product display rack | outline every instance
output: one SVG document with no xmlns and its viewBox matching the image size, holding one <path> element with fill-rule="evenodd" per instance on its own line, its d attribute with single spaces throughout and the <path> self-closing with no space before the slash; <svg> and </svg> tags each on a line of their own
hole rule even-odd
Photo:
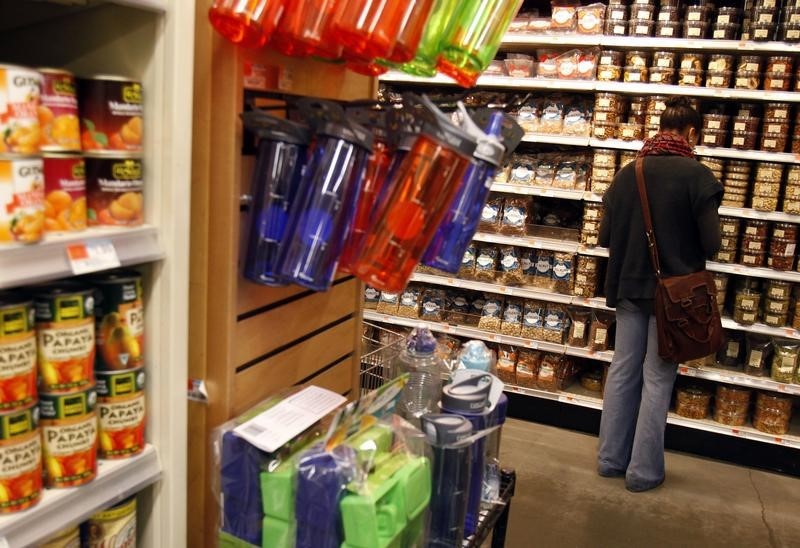
<svg viewBox="0 0 800 548">
<path fill-rule="evenodd" d="M 68 527 L 76 525 L 94 513 L 138 492 L 138 546 L 149 547 L 186 545 L 186 484 L 187 426 L 186 407 L 189 249 L 189 210 L 192 109 L 192 82 L 193 60 L 194 6 L 174 0 L 108 0 L 25 2 L 1 0 L 0 62 L 35 67 L 62 67 L 78 75 L 120 74 L 142 81 L 144 92 L 145 225 L 133 229 L 93 228 L 68 236 L 49 236 L 39 245 L 0 247 L 0 288 L 11 289 L 29 284 L 65 278 L 72 275 L 66 255 L 67 245 L 111 242 L 122 266 L 138 265 L 144 277 L 147 385 L 147 447 L 139 456 L 115 461 L 99 460 L 98 477 L 87 485 L 61 490 L 46 490 L 40 502 L 30 509 L 0 518 L 0 546 L 30 546 L 39 544 Z"/>
</svg>

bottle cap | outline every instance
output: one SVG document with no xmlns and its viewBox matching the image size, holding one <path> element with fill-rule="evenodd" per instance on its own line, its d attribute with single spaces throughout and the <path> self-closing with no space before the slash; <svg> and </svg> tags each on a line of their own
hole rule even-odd
<svg viewBox="0 0 800 548">
<path fill-rule="evenodd" d="M 429 414 L 421 417 L 422 428 L 430 445 L 439 446 L 453 445 L 471 435 L 473 430 L 472 425 L 467 419 L 459 415 L 445 414 Z"/>
<path fill-rule="evenodd" d="M 406 341 L 406 348 L 408 352 L 414 355 L 426 355 L 433 354 L 436 350 L 438 343 L 430 330 L 424 324 L 420 324 L 410 333 Z"/>
<path fill-rule="evenodd" d="M 448 411 L 457 413 L 482 414 L 490 404 L 490 397 L 494 376 L 488 373 L 465 378 L 448 385 L 443 388 L 441 407 Z"/>
<path fill-rule="evenodd" d="M 492 352 L 483 341 L 476 340 L 472 340 L 465 343 L 459 357 L 459 361 L 467 369 L 479 370 L 488 372 L 490 370 L 493 356 Z"/>
<path fill-rule="evenodd" d="M 457 105 L 460 121 L 461 128 L 463 129 L 477 140 L 477 146 L 473 155 L 476 159 L 484 161 L 498 167 L 502 163 L 505 151 L 505 147 L 501 141 L 500 136 L 503 118 L 503 113 L 499 111 L 492 112 L 486 131 L 483 130 L 473 121 L 463 103 L 459 101 Z"/>
<path fill-rule="evenodd" d="M 284 119 L 277 118 L 257 109 L 241 113 L 241 116 L 244 126 L 255 133 L 259 139 L 264 139 L 283 142 L 300 145 L 305 145 L 310 141 L 311 135 L 311 131 L 309 127 L 303 124 Z"/>
</svg>

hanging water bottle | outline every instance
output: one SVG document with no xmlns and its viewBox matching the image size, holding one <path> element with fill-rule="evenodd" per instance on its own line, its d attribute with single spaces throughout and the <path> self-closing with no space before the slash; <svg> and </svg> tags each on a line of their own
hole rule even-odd
<svg viewBox="0 0 800 548">
<path fill-rule="evenodd" d="M 403 71 L 413 75 L 429 77 L 436 75 L 437 58 L 441 50 L 442 42 L 450 27 L 458 10 L 459 0 L 436 0 L 436 1 L 413 59 L 401 67 Z"/>
<path fill-rule="evenodd" d="M 372 134 L 357 124 L 345 121 L 342 108 L 332 103 L 320 101 L 300 101 L 300 107 L 307 117 L 333 121 L 324 121 L 318 127 L 297 197 L 292 206 L 287 234 L 290 238 L 281 255 L 281 275 L 290 281 L 317 291 L 324 291 L 330 286 L 356 205 L 372 144 Z"/>
<path fill-rule="evenodd" d="M 310 130 L 307 126 L 270 116 L 260 111 L 249 111 L 242 115 L 244 125 L 258 136 L 259 140 L 256 164 L 252 175 L 251 194 L 253 200 L 251 204 L 249 234 L 243 275 L 252 282 L 272 286 L 286 285 L 279 274 L 278 258 L 284 239 L 290 207 L 295 198 L 305 163 Z"/>
<path fill-rule="evenodd" d="M 409 373 L 409 379 L 402 392 L 398 406 L 398 413 L 406 419 L 419 425 L 419 418 L 423 415 L 436 411 L 441 391 L 442 380 L 442 374 L 445 370 L 444 364 L 440 358 L 436 356 L 437 342 L 430 330 L 423 323 L 411 332 L 406 341 L 406 345 L 393 363 L 393 372 L 395 377 L 405 373 Z"/>
<path fill-rule="evenodd" d="M 483 341 L 471 340 L 465 343 L 459 355 L 459 364 L 460 368 L 492 373 L 495 367 L 496 360 L 494 354 L 486 345 Z"/>
</svg>

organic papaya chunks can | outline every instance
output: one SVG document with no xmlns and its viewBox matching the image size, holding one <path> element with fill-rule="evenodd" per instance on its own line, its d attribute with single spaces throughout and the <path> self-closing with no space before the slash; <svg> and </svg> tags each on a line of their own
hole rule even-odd
<svg viewBox="0 0 800 548">
<path fill-rule="evenodd" d="M 21 511 L 37 504 L 42 496 L 42 452 L 40 432 L 38 428 L 38 408 L 34 405 L 27 408 L 0 414 L 0 514 Z"/>
<path fill-rule="evenodd" d="M 29 406 L 36 401 L 37 367 L 37 358 L 35 324 L 35 315 L 33 303 L 30 299 L 12 294 L 0 292 L 0 412 L 5 412 Z"/>
<path fill-rule="evenodd" d="M 142 280 L 138 272 L 130 270 L 118 270 L 107 274 L 91 278 L 91 282 L 95 289 L 94 295 L 96 323 L 97 345 L 96 371 L 117 371 L 137 369 L 144 365 L 144 314 Z"/>
<path fill-rule="evenodd" d="M 145 446 L 144 434 L 145 430 L 146 409 L 144 389 L 145 385 L 145 373 L 143 368 L 129 371 L 97 372 L 98 410 L 100 431 L 99 456 L 103 459 L 118 459 L 130 457 L 141 453 Z"/>
<path fill-rule="evenodd" d="M 55 393 L 66 393 L 83 390 L 94 384 L 95 338 L 94 295 L 92 290 L 77 282 L 62 282 L 37 289 L 34 296 L 36 312 L 39 367 L 41 378 L 40 388 L 42 392 Z"/>
<path fill-rule="evenodd" d="M 97 399 L 95 389 L 92 387 L 81 392 L 69 394 L 40 394 L 40 417 L 43 444 L 45 485 L 51 488 L 72 487 L 88 483 L 96 477 L 97 469 L 98 423 L 95 408 Z"/>
</svg>

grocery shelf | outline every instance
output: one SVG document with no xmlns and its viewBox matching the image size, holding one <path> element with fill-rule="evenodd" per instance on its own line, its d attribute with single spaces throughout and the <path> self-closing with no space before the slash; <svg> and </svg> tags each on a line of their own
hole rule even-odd
<svg viewBox="0 0 800 548">
<path fill-rule="evenodd" d="M 780 271 L 768 268 L 760 267 L 749 267 L 737 264 L 707 261 L 707 269 L 710 271 L 754 277 L 779 280 L 800 283 L 800 272 L 790 271 Z"/>
<path fill-rule="evenodd" d="M 747 439 L 755 441 L 800 449 L 800 429 L 796 423 L 791 425 L 790 433 L 782 436 L 761 432 L 750 426 L 733 427 L 721 424 L 709 419 L 690 419 L 679 416 L 673 412 L 669 412 L 667 423 L 679 426 Z M 598 397 L 596 392 L 591 392 L 576 383 L 562 391 L 551 392 L 535 388 L 520 387 L 506 384 L 505 391 L 543 399 L 600 410 L 602 409 L 602 399 Z"/>
<path fill-rule="evenodd" d="M 571 347 L 567 345 L 535 340 L 522 337 L 504 335 L 486 331 L 473 327 L 461 326 L 413 318 L 407 318 L 378 313 L 371 310 L 363 310 L 363 319 L 407 327 L 415 327 L 424 323 L 431 331 L 438 332 L 496 343 L 528 348 L 559 354 L 564 354 L 589 358 L 610 363 L 614 353 L 609 351 L 601 352 L 594 352 L 584 348 Z"/>
<path fill-rule="evenodd" d="M 578 253 L 579 242 L 573 242 L 549 238 L 530 236 L 513 236 L 478 232 L 473 236 L 473 240 L 491 243 L 524 247 L 536 249 L 544 249 L 563 252 Z"/>
<path fill-rule="evenodd" d="M 600 247 L 594 247 L 582 245 L 579 245 L 577 251 L 580 254 L 606 258 L 609 257 L 609 252 L 608 248 Z"/>
<path fill-rule="evenodd" d="M 553 35 L 539 35 L 519 33 L 509 33 L 504 36 L 501 48 L 506 49 L 510 46 L 602 46 L 625 49 L 684 50 L 710 50 L 716 52 L 733 51 L 731 52 L 797 53 L 797 44 L 773 41 L 767 42 L 760 42 L 737 40 L 699 39 L 594 35 L 571 34 Z"/>
<path fill-rule="evenodd" d="M 731 371 L 723 369 L 706 366 L 691 366 L 681 365 L 678 372 L 683 376 L 693 377 L 707 380 L 732 384 L 753 388 L 778 392 L 794 395 L 800 395 L 800 385 L 783 383 L 766 378 L 750 376 L 738 371 Z"/>
<path fill-rule="evenodd" d="M 480 76 L 475 87 L 488 88 L 499 88 L 533 90 L 585 91 L 595 91 L 595 82 L 591 80 L 567 80 L 536 78 L 514 78 L 506 76 Z M 398 71 L 391 71 L 379 77 L 380 81 L 388 83 L 401 84 L 434 85 L 457 85 L 455 81 L 450 78 L 440 74 L 433 77 L 421 77 L 409 75 Z"/>
<path fill-rule="evenodd" d="M 697 86 L 686 86 L 662 84 L 600 81 L 596 81 L 594 90 L 605 92 L 652 95 L 677 95 L 721 99 L 738 99 L 764 101 L 800 102 L 800 92 L 789 92 L 762 90 L 751 90 L 728 88 L 717 88 Z"/>
<path fill-rule="evenodd" d="M 548 187 L 539 187 L 527 185 L 520 185 L 504 183 L 494 183 L 491 188 L 492 191 L 523 195 L 549 197 L 572 200 L 585 200 L 585 191 L 559 189 Z"/>
<path fill-rule="evenodd" d="M 141 455 L 128 459 L 107 461 L 100 459 L 98 477 L 89 484 L 75 488 L 46 490 L 41 501 L 35 506 L 22 512 L 0 517 L 0 546 L 17 547 L 37 545 L 62 530 L 85 520 L 97 511 L 114 504 L 158 481 L 161 475 L 161 467 L 156 449 L 149 444 Z"/>
<path fill-rule="evenodd" d="M 795 339 L 800 339 L 800 331 L 791 327 L 773 327 L 758 323 L 747 325 L 740 324 L 729 318 L 722 318 L 722 324 L 723 328 L 728 329 L 756 333 L 778 337 L 783 337 Z"/>
<path fill-rule="evenodd" d="M 763 220 L 779 222 L 800 223 L 800 215 L 792 214 L 781 212 L 763 212 L 748 208 L 720 207 L 718 211 L 720 215 L 724 216 Z"/>
<path fill-rule="evenodd" d="M 626 141 L 619 139 L 603 139 L 591 138 L 589 143 L 592 148 L 603 148 L 619 150 L 639 151 L 644 143 L 641 141 Z"/>
<path fill-rule="evenodd" d="M 159 12 L 166 12 L 167 9 L 165 0 L 107 0 L 113 3 L 148 10 Z M 74 0 L 67 0 L 67 2 L 75 3 Z"/>
<path fill-rule="evenodd" d="M 492 283 L 467 280 L 451 277 L 418 273 L 412 275 L 411 281 L 455 288 L 500 294 L 504 295 L 538 300 L 568 304 L 572 304 L 574 297 L 545 290 L 527 287 L 515 287 Z"/>
<path fill-rule="evenodd" d="M 741 160 L 762 161 L 782 163 L 796 164 L 800 163 L 800 155 L 791 153 L 782 153 L 761 151 L 749 150 L 742 150 L 720 147 L 714 147 L 696 146 L 695 153 L 699 156 L 708 156 L 720 158 L 725 158 Z"/>
<path fill-rule="evenodd" d="M 559 145 L 578 146 L 589 146 L 590 141 L 589 137 L 585 136 L 555 135 L 557 134 L 532 134 L 528 133 L 522 138 L 522 142 Z"/>
<path fill-rule="evenodd" d="M 91 228 L 79 233 L 48 235 L 41 243 L 29 245 L 17 245 L 0 248 L 0 289 L 57 279 L 72 275 L 66 252 L 68 246 L 83 242 L 89 244 L 93 241 L 108 240 L 113 244 L 122 266 L 139 264 L 162 259 L 164 255 L 157 228 L 151 225 L 144 225 L 136 228 L 108 227 Z"/>
</svg>

